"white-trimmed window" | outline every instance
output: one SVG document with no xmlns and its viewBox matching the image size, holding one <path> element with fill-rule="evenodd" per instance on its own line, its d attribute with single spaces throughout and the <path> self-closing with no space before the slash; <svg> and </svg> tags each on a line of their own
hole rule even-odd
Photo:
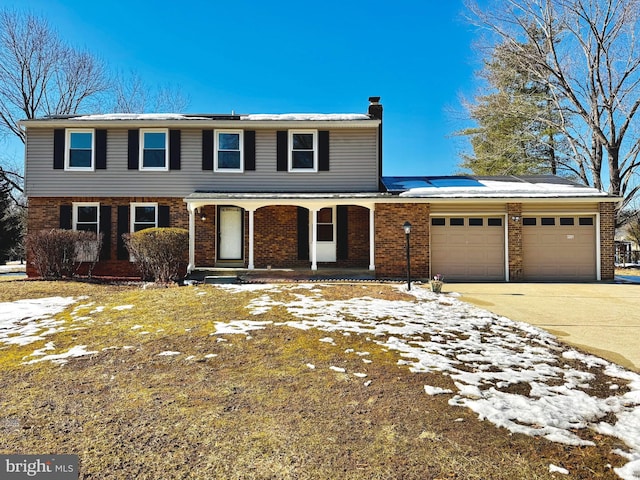
<svg viewBox="0 0 640 480">
<path fill-rule="evenodd" d="M 169 152 L 168 143 L 169 133 L 168 129 L 140 129 L 140 170 L 161 171 L 165 171 L 169 170 Z"/>
<path fill-rule="evenodd" d="M 226 172 L 244 172 L 243 131 L 241 130 L 216 130 L 214 136 L 215 160 L 214 167 L 215 171 Z"/>
<path fill-rule="evenodd" d="M 335 211 L 335 207 L 327 207 L 319 210 L 317 216 L 317 242 L 334 242 L 336 237 Z"/>
<path fill-rule="evenodd" d="M 72 226 L 73 230 L 90 232 L 96 234 L 96 242 L 78 242 L 76 246 L 76 256 L 75 260 L 79 262 L 89 262 L 98 260 L 99 250 L 99 244 L 97 237 L 100 231 L 100 214 L 100 204 L 96 202 L 91 202 L 81 203 L 73 203 L 72 214 Z"/>
<path fill-rule="evenodd" d="M 289 167 L 290 172 L 318 172 L 318 130 L 289 130 L 289 137 L 288 141 L 289 149 L 288 155 Z"/>
<path fill-rule="evenodd" d="M 158 223 L 158 203 L 131 203 L 131 213 L 130 217 L 131 221 L 131 232 L 135 232 L 149 228 L 157 227 Z"/>
<path fill-rule="evenodd" d="M 88 171 L 93 171 L 95 166 L 95 131 L 92 129 L 66 129 L 66 136 L 65 163 L 65 170 Z"/>
</svg>

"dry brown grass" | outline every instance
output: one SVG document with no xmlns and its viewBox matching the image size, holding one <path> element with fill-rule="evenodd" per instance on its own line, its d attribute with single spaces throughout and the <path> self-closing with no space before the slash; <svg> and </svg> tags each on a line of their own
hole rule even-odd
<svg viewBox="0 0 640 480">
<path fill-rule="evenodd" d="M 640 268 L 635 268 L 629 267 L 627 268 L 616 268 L 615 271 L 616 275 L 640 276 Z"/>
<path fill-rule="evenodd" d="M 620 465 L 622 460 L 611 454 L 612 439 L 593 436 L 598 447 L 569 447 L 506 432 L 478 419 L 471 411 L 447 405 L 447 396 L 427 397 L 422 386 L 452 387 L 450 378 L 435 374 L 414 374 L 397 364 L 398 357 L 361 335 L 332 334 L 336 345 L 320 342 L 328 333 L 272 325 L 251 333 L 251 338 L 240 335 L 211 336 L 216 321 L 247 319 L 279 322 L 290 319 L 285 309 L 274 309 L 267 314 L 251 316 L 244 307 L 261 292 L 228 293 L 214 288 L 194 287 L 142 290 L 136 287 L 99 286 L 73 283 L 8 282 L 0 290 L 0 301 L 60 295 L 89 296 L 59 316 L 67 321 L 68 330 L 52 337 L 60 351 L 80 343 L 100 353 L 57 366 L 47 362 L 22 366 L 22 358 L 45 343 L 0 350 L 0 453 L 72 453 L 80 455 L 81 479 L 495 479 L 542 479 L 559 478 L 548 472 L 550 462 L 570 469 L 572 479 L 617 478 L 605 464 Z M 324 288 L 325 298 L 376 297 L 412 299 L 388 286 L 372 284 Z M 371 364 L 346 349 L 370 353 Z M 113 310 L 117 305 L 135 304 L 132 310 Z M 157 356 L 167 350 L 183 352 L 176 356 Z M 347 373 L 331 371 L 330 366 L 344 367 Z M 366 380 L 348 372 L 366 372 Z M 102 312 L 88 313 L 98 306 L 105 307 Z"/>
</svg>

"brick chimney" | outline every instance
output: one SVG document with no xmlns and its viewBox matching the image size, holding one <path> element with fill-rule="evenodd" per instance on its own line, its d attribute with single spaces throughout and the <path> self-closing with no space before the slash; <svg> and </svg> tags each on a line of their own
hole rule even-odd
<svg viewBox="0 0 640 480">
<path fill-rule="evenodd" d="M 373 96 L 369 98 L 369 104 L 368 113 L 373 119 L 377 119 L 382 120 L 382 116 L 383 110 L 382 104 L 380 102 L 380 97 Z"/>
</svg>

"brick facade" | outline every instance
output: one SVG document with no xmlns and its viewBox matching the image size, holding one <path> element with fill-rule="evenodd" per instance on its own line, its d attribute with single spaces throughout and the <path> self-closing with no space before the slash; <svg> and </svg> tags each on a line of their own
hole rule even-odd
<svg viewBox="0 0 640 480">
<path fill-rule="evenodd" d="M 112 197 L 108 198 L 98 197 L 30 197 L 28 201 L 29 211 L 27 226 L 27 234 L 41 230 L 47 230 L 60 228 L 60 206 L 65 205 L 71 205 L 75 202 L 99 202 L 101 206 L 111 206 L 110 260 L 99 261 L 92 272 L 94 276 L 112 276 L 135 277 L 139 275 L 133 264 L 127 260 L 117 260 L 118 233 L 117 228 L 117 211 L 119 206 L 128 206 L 135 202 L 153 202 L 163 205 L 169 206 L 170 226 L 188 229 L 188 214 L 182 198 L 138 197 Z M 38 276 L 27 252 L 27 260 L 26 271 L 28 276 Z"/>
<path fill-rule="evenodd" d="M 429 204 L 421 203 L 383 203 L 376 205 L 375 216 L 375 256 L 376 276 L 381 277 L 403 277 L 407 275 L 406 242 L 403 225 L 408 220 L 412 225 L 410 238 L 411 266 L 411 273 L 413 278 L 429 278 Z"/>
<path fill-rule="evenodd" d="M 522 237 L 522 203 L 507 203 L 508 250 L 509 281 L 523 281 L 523 260 Z"/>
<path fill-rule="evenodd" d="M 600 228 L 601 276 L 601 280 L 613 280 L 615 275 L 615 204 L 608 202 L 599 204 L 600 218 Z"/>
</svg>

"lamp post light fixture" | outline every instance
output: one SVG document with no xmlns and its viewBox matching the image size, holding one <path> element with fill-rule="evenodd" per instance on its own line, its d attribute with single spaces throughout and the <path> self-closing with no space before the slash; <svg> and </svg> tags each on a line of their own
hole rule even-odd
<svg viewBox="0 0 640 480">
<path fill-rule="evenodd" d="M 404 230 L 406 238 L 406 250 L 407 272 L 407 286 L 408 290 L 411 290 L 411 281 L 410 258 L 410 236 L 412 224 L 407 220 L 403 225 Z"/>
</svg>

